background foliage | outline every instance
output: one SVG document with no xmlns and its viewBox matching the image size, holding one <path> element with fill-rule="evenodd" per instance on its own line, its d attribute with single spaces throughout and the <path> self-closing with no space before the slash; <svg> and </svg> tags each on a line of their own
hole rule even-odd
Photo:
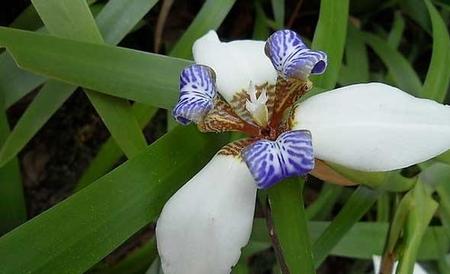
<svg viewBox="0 0 450 274">
<path fill-rule="evenodd" d="M 146 273 L 161 273 L 153 233 L 153 224 L 166 200 L 210 159 L 215 152 L 234 136 L 202 134 L 192 127 L 177 127 L 165 113 L 176 103 L 180 69 L 192 62 L 191 45 L 209 29 L 217 29 L 223 40 L 244 39 L 266 39 L 275 29 L 290 28 L 302 34 L 312 47 L 326 51 L 329 57 L 329 67 L 325 75 L 312 79 L 316 87 L 308 96 L 343 85 L 372 81 L 389 83 L 417 96 L 448 103 L 450 44 L 448 29 L 450 4 L 447 0 L 359 0 L 318 0 L 314 1 L 290 0 L 209 0 L 203 1 L 145 0 L 31 0 L 1 2 L 0 8 L 0 66 L 0 182 L 0 273 Z M 366 174 L 333 166 L 336 171 L 362 185 L 355 187 L 345 187 L 324 183 L 313 177 L 306 178 L 306 182 L 291 181 L 266 193 L 261 191 L 251 240 L 233 273 L 280 273 L 263 218 L 263 210 L 268 196 L 287 266 L 294 273 L 372 273 L 371 255 L 395 254 L 401 262 L 397 273 L 410 273 L 417 259 L 432 273 L 450 273 L 450 152 L 435 159 L 404 170 L 387 173 Z"/>
</svg>

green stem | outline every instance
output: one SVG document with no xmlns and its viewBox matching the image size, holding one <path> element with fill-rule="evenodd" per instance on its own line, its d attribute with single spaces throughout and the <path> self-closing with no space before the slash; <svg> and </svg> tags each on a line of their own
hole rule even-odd
<svg viewBox="0 0 450 274">
<path fill-rule="evenodd" d="M 314 263 L 311 250 L 311 243 L 307 226 L 307 221 L 302 194 L 304 183 L 303 179 L 292 178 L 286 180 L 271 188 L 268 192 L 270 209 L 269 208 L 268 224 L 281 267 L 284 274 L 315 274 Z"/>
</svg>

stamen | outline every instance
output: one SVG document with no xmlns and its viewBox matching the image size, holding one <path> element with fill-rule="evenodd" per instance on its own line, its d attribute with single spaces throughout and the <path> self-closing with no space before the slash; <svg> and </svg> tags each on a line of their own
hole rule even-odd
<svg viewBox="0 0 450 274">
<path fill-rule="evenodd" d="M 249 112 L 254 120 L 258 125 L 262 127 L 266 127 L 268 123 L 269 118 L 268 111 L 266 104 L 268 100 L 267 94 L 265 89 L 263 89 L 258 98 L 256 95 L 256 89 L 251 80 L 248 87 L 247 93 L 250 99 L 246 101 L 246 108 Z"/>
</svg>

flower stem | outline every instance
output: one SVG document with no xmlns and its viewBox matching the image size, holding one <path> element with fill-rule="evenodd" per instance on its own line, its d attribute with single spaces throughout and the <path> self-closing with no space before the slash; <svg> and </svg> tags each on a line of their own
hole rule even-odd
<svg viewBox="0 0 450 274">
<path fill-rule="evenodd" d="M 267 218 L 269 229 L 274 246 L 275 251 L 280 264 L 283 274 L 315 274 L 314 263 L 311 250 L 311 242 L 307 226 L 307 221 L 302 194 L 304 183 L 304 179 L 290 178 L 280 183 L 273 187 L 268 191 L 269 201 L 269 206 Z"/>
</svg>

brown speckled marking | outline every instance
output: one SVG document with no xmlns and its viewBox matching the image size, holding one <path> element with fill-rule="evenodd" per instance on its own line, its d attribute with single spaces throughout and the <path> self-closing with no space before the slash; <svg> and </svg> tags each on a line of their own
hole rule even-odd
<svg viewBox="0 0 450 274">
<path fill-rule="evenodd" d="M 198 125 L 199 130 L 202 132 L 215 132 L 217 133 L 229 131 L 248 131 L 254 135 L 258 135 L 259 130 L 256 126 L 249 124 L 238 116 L 227 102 L 219 96 L 215 98 L 214 107 L 204 118 Z"/>
<path fill-rule="evenodd" d="M 242 160 L 240 152 L 246 147 L 257 140 L 256 138 L 245 138 L 247 139 L 243 139 L 235 141 L 225 146 L 221 149 L 219 151 L 217 154 L 220 155 L 233 156 L 238 158 Z"/>
<path fill-rule="evenodd" d="M 293 129 L 296 123 L 295 118 L 295 113 L 297 109 L 298 107 L 299 109 L 299 104 L 297 104 L 292 107 L 288 116 L 288 118 L 286 122 L 288 130 L 289 129 Z"/>
<path fill-rule="evenodd" d="M 255 123 L 251 115 L 246 108 L 246 101 L 249 100 L 249 96 L 246 90 L 241 90 L 235 94 L 230 102 L 230 104 L 238 115 L 244 120 L 249 123 L 255 125 Z M 269 85 L 267 82 L 263 84 L 255 86 L 256 94 L 258 98 L 264 88 L 268 97 L 268 100 L 266 104 L 269 112 L 268 115 L 270 120 L 272 113 L 272 108 L 274 104 L 275 98 L 275 85 Z"/>
<path fill-rule="evenodd" d="M 303 95 L 312 88 L 312 84 L 310 80 L 303 81 L 296 79 L 285 79 L 278 77 L 277 81 L 277 85 L 275 95 L 276 100 L 273 107 L 273 115 L 269 125 L 276 126 L 282 120 L 284 111 L 291 106 Z"/>
</svg>

